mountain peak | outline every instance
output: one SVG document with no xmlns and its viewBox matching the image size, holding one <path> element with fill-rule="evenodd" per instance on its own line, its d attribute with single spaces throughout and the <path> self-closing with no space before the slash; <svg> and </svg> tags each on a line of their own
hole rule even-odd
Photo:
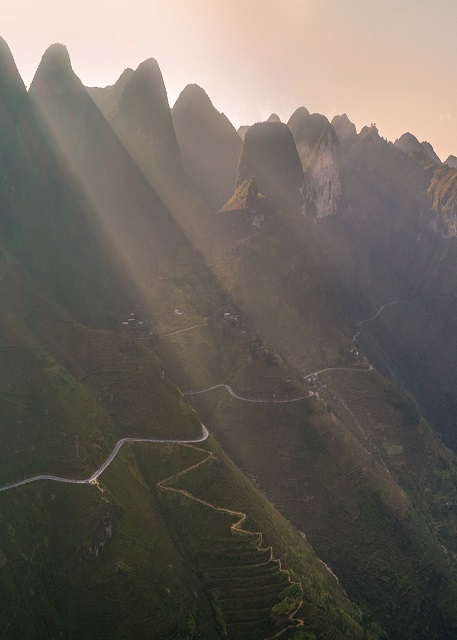
<svg viewBox="0 0 457 640">
<path fill-rule="evenodd" d="M 442 164 L 441 160 L 430 143 L 424 140 L 421 144 L 422 147 L 425 151 L 427 155 L 431 160 L 437 164 L 441 165 Z"/>
<path fill-rule="evenodd" d="M 421 145 L 418 139 L 414 135 L 409 132 L 405 132 L 401 137 L 394 141 L 394 145 L 406 153 L 424 153 L 424 150 Z"/>
<path fill-rule="evenodd" d="M 359 134 L 359 139 L 361 140 L 368 139 L 366 140 L 376 141 L 380 140 L 379 132 L 375 124 L 369 125 L 371 126 L 366 125 L 362 128 Z"/>
<path fill-rule="evenodd" d="M 42 62 L 48 66 L 50 70 L 56 71 L 60 69 L 64 69 L 68 71 L 72 71 L 71 62 L 67 47 L 60 43 L 54 43 L 46 50 L 42 58 Z"/>
<path fill-rule="evenodd" d="M 187 84 L 178 97 L 173 108 L 173 112 L 179 111 L 181 109 L 185 109 L 192 108 L 208 110 L 213 108 L 213 105 L 206 91 L 197 84 Z"/>
<path fill-rule="evenodd" d="M 333 127 L 325 116 L 317 113 L 311 114 L 304 107 L 296 110 L 289 120 L 288 126 L 291 131 L 298 149 L 304 168 L 305 170 L 315 147 L 326 133 L 329 135 L 335 145 L 339 143 Z"/>
<path fill-rule="evenodd" d="M 394 146 L 406 153 L 411 154 L 421 154 L 436 164 L 442 165 L 441 161 L 435 152 L 431 144 L 427 142 L 420 142 L 414 135 L 409 132 L 405 132 L 400 138 L 395 141 Z"/>
<path fill-rule="evenodd" d="M 212 206 L 217 210 L 227 201 L 232 192 L 237 173 L 237 168 L 241 147 L 241 142 L 233 126 L 226 116 L 215 108 L 206 92 L 199 86 L 195 84 L 189 84 L 183 90 L 179 96 L 172 110 L 172 116 L 184 166 L 187 173 L 197 187 L 208 199 Z"/>
<path fill-rule="evenodd" d="M 181 158 L 172 121 L 167 93 L 160 68 L 155 58 L 149 58 L 140 64 L 127 81 L 118 101 L 108 118 L 116 133 L 139 165 L 143 167 L 148 167 L 148 177 L 156 183 L 157 177 L 153 178 L 152 174 L 157 171 L 168 176 L 180 174 L 182 170 Z"/>
<path fill-rule="evenodd" d="M 140 64 L 136 70 L 131 74 L 126 83 L 119 102 L 119 108 L 133 109 L 138 113 L 139 109 L 142 117 L 147 122 L 149 110 L 162 110 L 169 112 L 168 98 L 162 74 L 159 66 L 157 62 L 154 58 L 149 58 Z"/>
<path fill-rule="evenodd" d="M 301 192 L 303 185 L 303 172 L 301 163 L 291 131 L 286 124 L 274 122 L 264 122 L 255 124 L 249 128 L 244 139 L 241 155 L 238 167 L 237 188 L 246 180 L 256 178 L 259 190 L 268 198 L 275 208 L 287 211 L 302 211 L 303 199 Z"/>
<path fill-rule="evenodd" d="M 0 37 L 0 92 L 4 100 L 5 94 L 4 92 L 7 86 L 10 92 L 12 88 L 21 93 L 26 93 L 25 86 L 21 78 L 19 73 L 9 46 L 4 39 Z"/>
<path fill-rule="evenodd" d="M 280 117 L 275 113 L 272 113 L 267 120 L 267 122 L 276 122 L 280 123 L 281 121 Z"/>
<path fill-rule="evenodd" d="M 290 118 L 288 122 L 288 126 L 290 127 L 290 124 L 306 116 L 307 116 L 311 115 L 307 108 L 301 106 L 294 111 Z"/>
<path fill-rule="evenodd" d="M 355 139 L 357 135 L 357 131 L 355 125 L 351 122 L 346 113 L 334 116 L 331 122 L 341 143 L 347 142 Z"/>
<path fill-rule="evenodd" d="M 452 168 L 457 169 L 457 157 L 454 155 L 449 155 L 449 156 L 444 163 L 445 164 Z"/>
<path fill-rule="evenodd" d="M 149 58 L 141 63 L 130 77 L 126 85 L 127 91 L 141 88 L 141 91 L 149 96 L 153 95 L 166 102 L 168 109 L 168 99 L 162 73 L 158 63 L 155 58 Z"/>
<path fill-rule="evenodd" d="M 67 49 L 65 45 L 59 43 L 55 43 L 48 48 L 43 55 L 30 88 L 31 94 L 44 95 L 59 95 L 69 91 L 80 90 L 81 83 L 74 72 L 71 63 L 70 57 Z"/>
</svg>

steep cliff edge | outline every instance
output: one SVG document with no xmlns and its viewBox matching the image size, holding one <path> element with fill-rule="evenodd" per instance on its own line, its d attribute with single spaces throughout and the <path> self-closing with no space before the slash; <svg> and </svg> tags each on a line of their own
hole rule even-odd
<svg viewBox="0 0 457 640">
<path fill-rule="evenodd" d="M 302 164 L 305 176 L 304 185 L 304 195 L 306 215 L 315 218 L 321 218 L 338 213 L 341 204 L 342 190 L 339 163 L 339 141 L 334 129 L 325 116 L 317 114 L 309 114 L 306 109 L 300 108 L 289 119 L 288 125 L 293 135 Z"/>
</svg>

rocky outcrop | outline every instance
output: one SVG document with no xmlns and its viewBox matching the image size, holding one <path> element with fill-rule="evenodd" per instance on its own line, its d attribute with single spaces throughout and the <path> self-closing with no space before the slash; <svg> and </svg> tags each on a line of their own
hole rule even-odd
<svg viewBox="0 0 457 640">
<path fill-rule="evenodd" d="M 219 212 L 223 214 L 229 213 L 242 212 L 248 215 L 261 216 L 265 213 L 265 197 L 259 193 L 255 178 L 250 178 L 249 180 L 245 180 L 236 188 L 235 192 L 230 199 Z"/>
<path fill-rule="evenodd" d="M 324 116 L 317 114 L 310 114 L 305 108 L 300 108 L 292 116 L 288 124 L 292 132 L 302 164 L 305 176 L 303 193 L 305 202 L 306 214 L 315 219 L 337 214 L 341 204 L 342 191 L 340 175 L 339 158 L 339 140 L 333 127 Z"/>
<path fill-rule="evenodd" d="M 267 199 L 276 210 L 289 213 L 303 213 L 303 172 L 300 160 L 293 137 L 286 124 L 274 122 L 256 123 L 249 129 L 245 137 L 238 167 L 237 188 L 245 181 L 255 177 L 260 192 L 265 195 Z"/>
</svg>

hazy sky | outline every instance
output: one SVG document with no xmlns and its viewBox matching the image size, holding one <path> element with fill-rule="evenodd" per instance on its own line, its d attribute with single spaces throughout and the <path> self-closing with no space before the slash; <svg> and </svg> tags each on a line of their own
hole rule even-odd
<svg viewBox="0 0 457 640">
<path fill-rule="evenodd" d="M 218 109 L 225 112 L 235 125 L 248 124 L 267 117 L 274 111 L 285 121 L 298 106 L 330 116 L 346 112 L 358 127 L 375 122 L 383 136 L 393 140 L 408 129 L 421 140 L 429 140 L 442 159 L 457 152 L 457 0 L 0 0 L 0 33 L 9 44 L 25 82 L 29 84 L 44 51 L 52 42 L 62 42 L 68 47 L 74 68 L 85 84 L 102 86 L 113 83 L 126 66 L 134 68 L 147 57 L 155 57 L 161 66 L 171 105 L 187 83 L 195 82 L 205 89 Z"/>
</svg>

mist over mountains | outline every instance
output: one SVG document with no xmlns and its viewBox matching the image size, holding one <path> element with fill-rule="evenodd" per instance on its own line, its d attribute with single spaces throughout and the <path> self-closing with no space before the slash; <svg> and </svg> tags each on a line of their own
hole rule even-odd
<svg viewBox="0 0 457 640">
<path fill-rule="evenodd" d="M 0 412 L 0 590 L 0 637 L 5 638 L 91 638 L 350 640 L 454 640 L 457 633 L 457 389 L 455 371 L 457 348 L 457 168 L 452 155 L 443 164 L 430 145 L 408 132 L 391 144 L 371 124 L 358 132 L 346 114 L 329 119 L 300 106 L 285 124 L 275 114 L 238 132 L 199 85 L 187 85 L 171 109 L 159 64 L 152 58 L 122 73 L 113 87 L 87 89 L 75 73 L 66 46 L 54 43 L 45 53 L 27 92 L 6 42 L 0 42 Z"/>
</svg>

